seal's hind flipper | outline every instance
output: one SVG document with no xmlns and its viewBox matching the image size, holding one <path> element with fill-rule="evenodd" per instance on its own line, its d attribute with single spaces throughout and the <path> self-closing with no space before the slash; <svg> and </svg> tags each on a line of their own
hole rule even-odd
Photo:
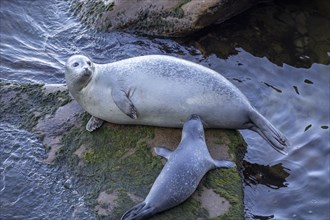
<svg viewBox="0 0 330 220">
<path fill-rule="evenodd" d="M 229 168 L 236 167 L 236 164 L 234 162 L 225 160 L 213 160 L 214 164 L 217 168 L 226 167 L 224 168 Z"/>
<path fill-rule="evenodd" d="M 144 208 L 146 204 L 143 202 L 141 203 L 140 203 L 136 205 L 126 212 L 124 214 L 121 218 L 121 220 L 130 220 L 137 219 L 135 218 L 138 213 Z"/>
<path fill-rule="evenodd" d="M 150 217 L 155 214 L 155 209 L 149 206 L 144 202 L 143 202 L 136 205 L 126 212 L 121 218 L 121 220 L 141 220 Z"/>
<path fill-rule="evenodd" d="M 172 152 L 172 151 L 164 147 L 162 147 L 158 146 L 160 147 L 155 147 L 154 150 L 157 155 L 165 158 L 168 160 Z"/>
<path fill-rule="evenodd" d="M 130 99 L 130 97 L 132 94 L 130 91 L 128 92 L 119 88 L 113 88 L 111 93 L 113 100 L 119 109 L 124 113 L 130 117 L 130 118 L 135 119 L 138 117 L 138 113 L 137 110 Z"/>
<path fill-rule="evenodd" d="M 256 132 L 262 137 L 269 143 L 270 143 L 273 148 L 279 152 L 285 155 L 287 155 L 287 149 L 290 145 L 286 137 L 279 131 L 264 117 L 259 113 L 256 111 L 252 111 L 250 114 L 250 119 L 252 122 L 250 129 Z"/>
<path fill-rule="evenodd" d="M 86 130 L 90 132 L 91 132 L 95 130 L 100 127 L 102 126 L 100 125 L 102 125 L 104 121 L 101 119 L 97 118 L 93 116 L 89 119 L 89 120 L 87 124 L 86 125 Z"/>
</svg>

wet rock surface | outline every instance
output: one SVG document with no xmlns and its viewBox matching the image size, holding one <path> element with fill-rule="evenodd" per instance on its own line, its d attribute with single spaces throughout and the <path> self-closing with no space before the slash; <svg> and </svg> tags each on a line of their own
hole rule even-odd
<svg viewBox="0 0 330 220">
<path fill-rule="evenodd" d="M 84 196 L 85 203 L 99 219 L 119 219 L 124 212 L 145 198 L 163 166 L 165 160 L 158 157 L 153 153 L 153 147 L 162 145 L 174 149 L 180 141 L 182 129 L 159 128 L 143 126 L 129 126 L 106 123 L 97 131 L 90 133 L 85 130 L 85 124 L 89 117 L 69 95 L 64 85 L 52 85 L 22 84 L 0 81 L 0 96 L 1 112 L 0 123 L 13 123 L 17 126 L 30 131 L 38 135 L 47 151 L 48 156 L 43 163 L 66 167 L 71 173 L 64 184 L 65 189 L 75 190 Z M 205 176 L 194 195 L 181 205 L 154 217 L 153 219 L 173 219 L 178 216 L 182 219 L 207 219 L 211 218 L 224 219 L 244 219 L 242 182 L 239 172 L 245 151 L 244 141 L 238 132 L 230 130 L 208 129 L 206 133 L 206 140 L 212 156 L 216 159 L 230 159 L 236 161 L 238 168 L 212 170 Z"/>
<path fill-rule="evenodd" d="M 98 30 L 106 31 L 110 31 L 115 29 L 119 29 L 135 31 L 142 33 L 161 36 L 186 36 L 203 28 L 215 23 L 220 23 L 246 10 L 259 1 L 255 0 L 232 1 L 214 0 L 203 1 L 195 0 L 160 0 L 156 1 L 144 0 L 133 0 L 129 1 L 125 0 L 95 0 L 89 1 L 71 0 L 71 7 L 76 15 L 85 23 Z"/>
</svg>

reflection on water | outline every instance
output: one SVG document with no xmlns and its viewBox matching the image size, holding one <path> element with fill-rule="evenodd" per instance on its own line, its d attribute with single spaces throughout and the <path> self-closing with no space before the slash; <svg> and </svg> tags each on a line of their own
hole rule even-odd
<svg viewBox="0 0 330 220">
<path fill-rule="evenodd" d="M 247 186 L 261 184 L 273 189 L 278 189 L 283 187 L 287 187 L 286 180 L 287 177 L 289 176 L 290 170 L 284 167 L 282 163 L 277 164 L 270 166 L 271 165 L 266 165 L 252 164 L 246 161 L 245 160 L 243 164 L 244 170 L 243 169 L 244 181 Z"/>
<path fill-rule="evenodd" d="M 73 188 L 73 181 L 62 171 L 56 167 L 45 164 L 43 161 L 46 155 L 44 148 L 33 135 L 25 131 L 17 129 L 11 125 L 5 124 L 0 124 L 0 172 L 1 176 L 0 181 L 0 219 L 94 219 L 88 212 L 88 209 L 84 207 L 84 203 L 83 198 Z"/>
<path fill-rule="evenodd" d="M 197 35 L 191 44 L 197 47 L 207 56 L 213 53 L 220 57 L 225 59 L 230 55 L 235 55 L 240 52 L 235 48 L 240 47 L 245 50 L 258 57 L 266 57 L 272 62 L 278 65 L 288 64 L 292 66 L 308 68 L 314 63 L 330 64 L 329 52 L 330 50 L 330 4 L 325 0 L 311 1 L 306 0 L 300 1 L 296 0 L 290 1 L 279 0 L 272 3 L 264 4 L 254 8 L 216 27 L 211 27 L 207 35 Z"/>
<path fill-rule="evenodd" d="M 266 5 L 261 5 L 223 24 L 210 28 L 206 33 L 199 33 L 192 39 L 187 39 L 183 41 L 200 49 L 205 58 L 202 63 L 222 73 L 245 93 L 255 107 L 288 137 L 291 143 L 291 147 L 288 156 L 280 155 L 272 150 L 261 138 L 249 131 L 241 131 L 248 144 L 248 151 L 245 157 L 245 179 L 244 184 L 246 219 L 328 219 L 330 215 L 330 179 L 329 175 L 330 171 L 329 141 L 330 137 L 329 125 L 330 117 L 329 91 L 330 83 L 330 34 L 329 1 L 277 1 Z"/>
<path fill-rule="evenodd" d="M 203 63 L 208 66 L 221 72 L 244 92 L 256 108 L 288 137 L 291 144 L 288 156 L 281 155 L 276 152 L 264 141 L 254 133 L 249 131 L 241 131 L 248 145 L 248 151 L 245 157 L 247 164 L 259 164 L 253 167 L 252 177 L 246 176 L 244 189 L 246 214 L 247 219 L 289 219 L 293 218 L 300 219 L 327 219 L 330 213 L 329 204 L 330 165 L 329 146 L 330 133 L 328 128 L 330 119 L 329 92 L 330 82 L 329 65 L 313 64 L 309 69 L 297 68 L 287 65 L 279 66 L 271 62 L 266 58 L 258 58 L 237 47 L 239 53 L 224 60 L 212 55 L 206 57 Z M 289 174 L 283 183 L 286 187 L 274 187 L 274 182 L 284 169 Z M 280 173 L 271 174 L 263 168 L 282 163 L 283 170 L 271 170 Z M 255 180 L 253 175 L 264 175 L 266 171 L 267 175 Z M 294 84 L 299 90 L 299 95 L 294 88 Z M 307 79 L 314 83 L 305 83 Z M 278 92 L 274 87 L 283 92 Z M 258 184 L 252 184 L 253 180 Z"/>
<path fill-rule="evenodd" d="M 151 38 L 118 32 L 106 33 L 96 33 L 86 28 L 73 18 L 68 9 L 67 0 L 41 1 L 0 0 L 0 7 L 0 78 L 21 81 L 33 81 L 49 83 L 64 83 L 63 65 L 68 57 L 75 53 L 82 53 L 101 63 L 110 62 L 133 56 L 149 54 L 166 54 L 188 59 L 209 67 L 221 73 L 243 91 L 254 106 L 290 139 L 291 147 L 287 156 L 280 155 L 255 133 L 248 131 L 241 131 L 249 146 L 245 159 L 245 181 L 244 186 L 246 214 L 246 219 L 327 219 L 330 214 L 329 207 L 330 164 L 329 144 L 330 134 L 329 123 L 330 71 L 329 58 L 330 46 L 329 11 L 326 7 L 328 1 L 318 1 L 307 4 L 306 1 L 279 1 L 253 9 L 227 22 L 200 33 L 192 39 L 181 39 L 176 41 L 169 39 Z M 1 161 L 11 161 L 7 169 L 1 168 L 2 174 L 8 175 L 7 181 L 25 181 L 34 191 L 24 187 L 9 191 L 11 185 L 0 185 L 6 193 L 8 204 L 22 204 L 24 196 L 33 197 L 31 204 L 44 203 L 49 206 L 46 197 L 36 195 L 46 194 L 62 184 L 52 185 L 47 179 L 59 181 L 54 173 L 61 173 L 55 170 L 39 173 L 40 166 L 43 172 L 49 168 L 36 160 L 34 154 L 28 154 L 22 146 L 39 146 L 30 135 L 23 132 L 28 138 L 15 139 L 14 134 L 22 132 L 11 128 L 5 128 L 11 130 L 8 136 L 4 136 L 0 139 L 8 148 L 0 148 Z M 15 153 L 15 148 L 24 151 L 32 160 L 23 167 Z M 65 198 L 66 203 L 58 206 L 58 210 L 70 210 L 66 205 L 77 204 L 75 198 Z M 7 205 L 4 218 L 15 213 L 16 206 Z M 23 173 L 14 167 L 31 168 Z M 61 196 L 56 194 L 55 199 L 57 202 Z M 324 8 L 315 3 L 325 4 Z M 33 179 L 40 176 L 40 181 Z M 64 214 L 71 215 L 69 211 Z"/>
</svg>

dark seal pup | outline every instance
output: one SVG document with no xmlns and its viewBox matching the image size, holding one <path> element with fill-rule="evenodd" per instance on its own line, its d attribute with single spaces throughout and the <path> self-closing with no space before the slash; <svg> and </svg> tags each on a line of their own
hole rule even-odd
<svg viewBox="0 0 330 220">
<path fill-rule="evenodd" d="M 163 55 L 153 55 L 136 57 L 106 64 L 95 64 L 87 57 L 80 55 L 74 55 L 67 60 L 65 76 L 68 88 L 71 94 L 86 111 L 92 115 L 86 127 L 88 131 L 93 131 L 102 125 L 103 120 L 114 123 L 123 124 L 139 124 L 166 127 L 182 127 L 184 121 L 192 114 L 197 114 L 202 117 L 207 127 L 214 128 L 239 129 L 250 129 L 257 132 L 277 150 L 283 153 L 288 145 L 286 138 L 266 119 L 253 107 L 239 89 L 218 73 L 206 67 L 185 60 Z"/>
<path fill-rule="evenodd" d="M 183 125 L 182 138 L 180 143 L 176 150 L 172 152 L 166 148 L 160 147 L 155 148 L 155 152 L 168 160 L 161 172 L 154 183 L 149 193 L 143 202 L 135 206 L 123 215 L 122 220 L 136 220 L 149 218 L 155 214 L 166 210 L 178 205 L 184 201 L 193 194 L 204 175 L 210 170 L 219 167 L 235 167 L 235 163 L 228 161 L 218 161 L 211 158 L 205 140 L 203 126 L 199 116 L 193 114 L 190 119 Z"/>
</svg>

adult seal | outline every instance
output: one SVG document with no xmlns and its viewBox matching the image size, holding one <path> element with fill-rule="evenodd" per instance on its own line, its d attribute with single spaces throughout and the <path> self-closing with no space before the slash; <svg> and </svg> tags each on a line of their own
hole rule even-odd
<svg viewBox="0 0 330 220">
<path fill-rule="evenodd" d="M 109 122 L 121 124 L 139 124 L 166 127 L 181 127 L 186 118 L 193 114 L 197 114 L 202 117 L 207 127 L 233 129 L 250 129 L 258 133 L 276 149 L 280 152 L 285 153 L 288 142 L 284 135 L 280 132 L 252 106 L 240 90 L 218 73 L 206 67 L 181 59 L 163 55 L 152 55 L 136 57 L 106 64 L 95 64 L 88 57 L 81 55 L 73 55 L 67 60 L 65 75 L 68 88 L 71 94 L 86 111 L 93 116 L 86 125 L 87 131 L 92 131 L 101 126 L 104 120 Z"/>
<path fill-rule="evenodd" d="M 203 176 L 211 169 L 223 167 L 235 167 L 235 163 L 228 161 L 213 160 L 209 153 L 205 140 L 203 126 L 200 117 L 197 115 L 192 115 L 190 119 L 183 125 L 182 138 L 180 144 L 173 152 L 163 147 L 159 147 L 155 148 L 156 154 L 165 158 L 168 160 L 161 172 L 155 181 L 149 193 L 143 202 L 138 204 L 126 212 L 121 219 L 124 220 L 135 220 L 148 218 L 160 212 L 164 211 L 180 204 L 190 197 L 196 189 Z"/>
</svg>

